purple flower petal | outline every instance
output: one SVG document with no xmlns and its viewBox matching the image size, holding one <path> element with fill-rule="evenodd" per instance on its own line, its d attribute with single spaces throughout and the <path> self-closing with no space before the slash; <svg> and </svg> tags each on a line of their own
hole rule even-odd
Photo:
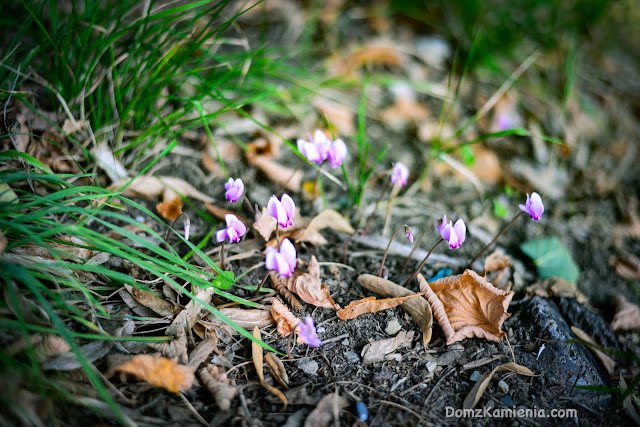
<svg viewBox="0 0 640 427">
<path fill-rule="evenodd" d="M 462 245 L 466 238 L 466 226 L 463 220 L 462 219 L 458 219 L 458 220 L 453 227 L 453 228 L 458 239 L 458 246 Z"/>
<path fill-rule="evenodd" d="M 284 258 L 287 262 L 292 272 L 294 270 L 297 264 L 297 255 L 296 250 L 294 246 L 287 237 L 282 241 L 280 249 L 280 253 Z"/>
<path fill-rule="evenodd" d="M 391 182 L 394 184 L 398 184 L 402 186 L 406 185 L 408 180 L 409 172 L 408 168 L 401 162 L 398 162 L 393 165 L 393 169 L 391 175 Z"/>
<path fill-rule="evenodd" d="M 342 139 L 337 139 L 332 142 L 328 151 L 328 158 L 330 166 L 334 168 L 341 165 L 343 161 L 347 154 L 347 149 L 346 145 Z"/>
<path fill-rule="evenodd" d="M 224 241 L 227 237 L 227 229 L 221 229 L 223 230 L 219 230 L 216 234 L 216 238 L 218 242 L 220 242 Z"/>
<path fill-rule="evenodd" d="M 322 345 L 322 341 L 320 339 L 317 335 L 317 331 L 312 317 L 308 316 L 304 320 L 299 322 L 296 326 L 296 333 L 298 334 L 300 342 L 308 345 L 308 346 L 316 348 Z"/>
</svg>

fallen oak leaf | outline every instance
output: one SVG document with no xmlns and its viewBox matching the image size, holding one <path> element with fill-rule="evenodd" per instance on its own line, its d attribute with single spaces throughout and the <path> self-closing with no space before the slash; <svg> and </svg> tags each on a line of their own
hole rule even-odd
<svg viewBox="0 0 640 427">
<path fill-rule="evenodd" d="M 315 256 L 312 256 L 307 268 L 307 273 L 303 273 L 297 268 L 292 276 L 287 277 L 283 277 L 274 272 L 270 273 L 271 280 L 275 282 L 280 281 L 286 288 L 300 297 L 303 301 L 320 307 L 336 309 L 336 304 L 330 295 L 329 289 L 326 285 L 321 283 L 320 276 L 320 266 Z"/>
<path fill-rule="evenodd" d="M 528 368 L 512 362 L 500 365 L 489 372 L 484 374 L 476 383 L 465 399 L 463 405 L 463 409 L 470 409 L 474 408 L 486 389 L 492 377 L 498 372 L 514 372 L 518 374 L 529 376 L 535 376 L 535 374 Z"/>
<path fill-rule="evenodd" d="M 297 242 L 308 242 L 315 245 L 323 245 L 327 243 L 327 240 L 320 234 L 320 230 L 327 228 L 337 231 L 341 231 L 352 235 L 355 231 L 346 219 L 336 211 L 331 209 L 325 209 L 313 218 L 309 223 L 301 236 L 296 239 Z"/>
<path fill-rule="evenodd" d="M 433 316 L 431 307 L 427 301 L 423 298 L 413 298 L 406 301 L 400 305 L 413 319 L 418 325 L 423 335 L 423 345 L 426 349 L 432 337 Z M 362 274 L 357 279 L 359 284 L 367 289 L 384 297 L 401 297 L 413 295 L 420 295 L 390 281 L 374 275 L 366 274 Z"/>
<path fill-rule="evenodd" d="M 162 316 L 173 316 L 176 312 L 176 306 L 151 292 L 125 284 L 124 286 L 126 290 L 137 302 L 150 309 Z"/>
<path fill-rule="evenodd" d="M 252 341 L 252 358 L 261 384 L 270 392 L 279 398 L 284 404 L 284 409 L 286 409 L 288 402 L 286 396 L 278 389 L 270 385 L 266 382 L 264 378 L 263 366 L 263 349 L 257 341 Z M 261 340 L 261 336 L 260 331 L 258 327 L 254 327 L 253 336 L 259 340 Z"/>
<path fill-rule="evenodd" d="M 497 288 L 473 271 L 466 270 L 462 275 L 450 276 L 428 283 L 420 273 L 418 279 L 421 291 L 425 293 L 425 298 L 429 301 L 435 317 L 440 325 L 447 339 L 447 345 L 475 336 L 499 343 L 505 334 L 501 329 L 502 324 L 510 315 L 507 311 L 510 302 L 514 295 L 513 291 L 503 291 Z"/>
<path fill-rule="evenodd" d="M 374 298 L 376 297 L 367 297 L 363 299 L 350 302 L 350 304 L 344 308 L 337 310 L 336 315 L 342 320 L 348 320 L 353 319 L 365 313 L 372 313 L 396 307 L 396 306 L 400 305 L 409 299 L 419 296 L 423 294 L 415 294 L 402 297 L 379 299 Z"/>
<path fill-rule="evenodd" d="M 410 347 L 414 335 L 414 331 L 404 332 L 406 331 L 401 331 L 394 337 L 380 340 L 369 343 L 365 345 L 361 353 L 364 364 L 372 363 L 384 360 L 385 356 L 395 351 L 396 349 L 404 347 Z"/>
<path fill-rule="evenodd" d="M 113 369 L 114 372 L 122 372 L 131 374 L 142 380 L 175 393 L 189 389 L 193 385 L 195 378 L 192 368 L 190 367 L 178 364 L 175 360 L 164 357 L 156 357 L 144 354 L 136 356 L 128 362 L 118 366 Z"/>
</svg>

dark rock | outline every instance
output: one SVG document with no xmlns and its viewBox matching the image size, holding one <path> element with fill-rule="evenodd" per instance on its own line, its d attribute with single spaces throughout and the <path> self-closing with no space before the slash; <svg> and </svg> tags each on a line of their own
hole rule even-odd
<svg viewBox="0 0 640 427">
<path fill-rule="evenodd" d="M 607 385 L 607 381 L 595 359 L 587 349 L 580 344 L 562 342 L 575 338 L 557 305 L 551 300 L 536 296 L 524 299 L 511 306 L 514 314 L 507 323 L 524 340 L 533 339 L 537 350 L 544 342 L 545 348 L 537 359 L 538 351 L 528 351 L 523 348 L 516 351 L 517 362 L 542 375 L 534 380 L 550 392 L 549 400 L 567 396 L 597 411 L 605 410 L 610 405 L 610 396 L 580 389 L 576 387 L 585 385 L 596 386 Z"/>
<path fill-rule="evenodd" d="M 604 320 L 600 315 L 593 312 L 588 309 L 583 305 L 577 302 L 576 298 L 568 298 L 565 297 L 557 299 L 557 306 L 564 317 L 568 322 L 570 326 L 576 326 L 588 334 L 600 345 L 607 349 L 620 350 L 619 344 L 617 338 L 611 330 L 609 323 Z"/>
<path fill-rule="evenodd" d="M 516 407 L 515 406 L 515 404 L 511 397 L 507 395 L 504 395 L 500 400 L 501 403 L 506 406 L 510 408 Z"/>
</svg>

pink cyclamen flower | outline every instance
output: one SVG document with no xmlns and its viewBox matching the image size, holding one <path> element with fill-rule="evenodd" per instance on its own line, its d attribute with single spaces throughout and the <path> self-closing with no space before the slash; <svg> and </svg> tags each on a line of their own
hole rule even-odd
<svg viewBox="0 0 640 427">
<path fill-rule="evenodd" d="M 304 318 L 304 320 L 299 322 L 295 327 L 295 331 L 298 336 L 298 341 L 311 347 L 317 348 L 321 346 L 322 342 L 318 336 L 314 322 L 313 317 L 309 316 Z"/>
<path fill-rule="evenodd" d="M 342 139 L 337 139 L 332 142 L 331 143 L 327 154 L 327 158 L 331 167 L 334 168 L 342 165 L 343 161 L 347 154 L 347 149 L 346 145 Z"/>
<path fill-rule="evenodd" d="M 293 221 L 292 221 L 295 211 L 295 203 L 289 195 L 285 193 L 280 200 L 274 195 L 269 199 L 267 206 L 268 213 L 278 221 L 279 225 L 283 228 L 287 228 L 293 225 Z"/>
<path fill-rule="evenodd" d="M 246 233 L 246 227 L 235 215 L 231 214 L 226 214 L 225 217 L 226 224 L 226 228 L 220 230 L 216 233 L 216 237 L 218 242 L 222 242 L 228 238 L 230 242 L 238 242 L 242 236 Z"/>
<path fill-rule="evenodd" d="M 448 242 L 450 249 L 456 249 L 462 245 L 466 238 L 466 227 L 462 219 L 458 219 L 454 226 L 451 220 L 447 223 L 446 213 L 443 217 L 442 223 L 438 225 L 438 230 L 442 238 Z"/>
<path fill-rule="evenodd" d="M 311 163 L 321 163 L 328 158 L 328 154 L 331 147 L 331 142 L 321 130 L 316 130 L 313 137 L 310 137 L 308 141 L 301 139 L 297 139 L 297 148 Z"/>
<path fill-rule="evenodd" d="M 225 185 L 226 192 L 225 193 L 226 198 L 231 202 L 235 202 L 239 200 L 239 199 L 243 194 L 244 190 L 244 186 L 243 181 L 239 178 L 236 179 L 230 178 Z"/>
<path fill-rule="evenodd" d="M 540 196 L 537 192 L 533 192 L 530 197 L 527 193 L 527 199 L 525 205 L 520 204 L 519 207 L 521 210 L 530 215 L 531 219 L 536 220 L 540 219 L 544 211 L 544 206 L 542 200 Z"/>
<path fill-rule="evenodd" d="M 284 238 L 280 246 L 280 250 L 270 247 L 266 249 L 265 267 L 269 270 L 277 271 L 282 276 L 286 277 L 292 275 L 295 269 L 297 262 L 297 254 L 294 246 L 288 238 Z"/>
<path fill-rule="evenodd" d="M 391 175 L 391 182 L 394 184 L 398 184 L 402 186 L 406 185 L 408 180 L 409 172 L 408 168 L 401 162 L 398 162 L 393 165 L 393 169 Z"/>
</svg>

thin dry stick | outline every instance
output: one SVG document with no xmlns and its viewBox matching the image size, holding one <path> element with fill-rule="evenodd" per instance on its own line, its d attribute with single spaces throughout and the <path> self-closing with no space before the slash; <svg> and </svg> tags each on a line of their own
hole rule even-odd
<svg viewBox="0 0 640 427">
<path fill-rule="evenodd" d="M 392 206 L 395 199 L 401 187 L 400 183 L 396 183 L 392 188 L 389 199 L 387 205 L 387 209 L 386 211 L 384 224 L 382 234 L 383 236 L 387 233 L 388 223 L 391 213 Z"/>
<path fill-rule="evenodd" d="M 269 272 L 267 272 L 264 277 L 255 291 L 253 295 L 255 297 L 260 291 L 269 276 Z"/>
<path fill-rule="evenodd" d="M 378 277 L 382 277 L 382 273 L 385 261 L 389 251 L 391 244 L 393 240 L 401 229 L 405 229 L 410 228 L 409 226 L 405 224 L 405 225 L 398 227 L 394 233 L 391 237 L 384 253 L 379 270 L 378 271 Z"/>
<path fill-rule="evenodd" d="M 221 263 L 221 269 L 224 270 L 225 270 L 224 253 L 224 245 L 225 243 L 224 239 L 221 243 L 220 255 Z"/>
<path fill-rule="evenodd" d="M 417 276 L 429 257 L 434 251 L 438 245 L 444 241 L 446 241 L 444 239 L 440 239 L 432 248 L 425 257 L 422 261 L 409 279 L 402 285 L 406 287 L 416 276 Z"/>
<path fill-rule="evenodd" d="M 187 407 L 189 409 L 199 422 L 206 426 L 209 426 L 209 424 L 197 411 L 188 400 L 182 393 L 178 393 Z"/>
<path fill-rule="evenodd" d="M 426 228 L 423 231 L 417 240 L 412 249 L 410 253 L 407 257 L 404 263 L 401 268 L 401 271 L 405 270 L 405 269 L 408 265 L 409 262 L 412 258 L 412 256 L 416 249 L 418 248 L 421 241 L 426 234 L 427 231 L 435 224 L 440 220 L 437 220 L 432 223 Z"/>
<path fill-rule="evenodd" d="M 251 203 L 245 193 L 243 191 L 243 197 L 252 213 L 252 214 L 255 220 L 256 213 Z"/>
<path fill-rule="evenodd" d="M 360 229 L 358 229 L 353 233 L 352 233 L 345 243 L 343 250 L 343 254 L 342 261 L 343 264 L 346 263 L 348 247 L 353 238 L 357 235 L 359 236 L 364 234 L 364 230 Z"/>
<path fill-rule="evenodd" d="M 521 211 L 492 239 L 492 241 L 487 244 L 473 259 L 466 267 L 466 269 L 470 269 L 473 263 L 488 249 L 496 242 L 500 235 L 504 233 L 525 211 Z"/>
</svg>

